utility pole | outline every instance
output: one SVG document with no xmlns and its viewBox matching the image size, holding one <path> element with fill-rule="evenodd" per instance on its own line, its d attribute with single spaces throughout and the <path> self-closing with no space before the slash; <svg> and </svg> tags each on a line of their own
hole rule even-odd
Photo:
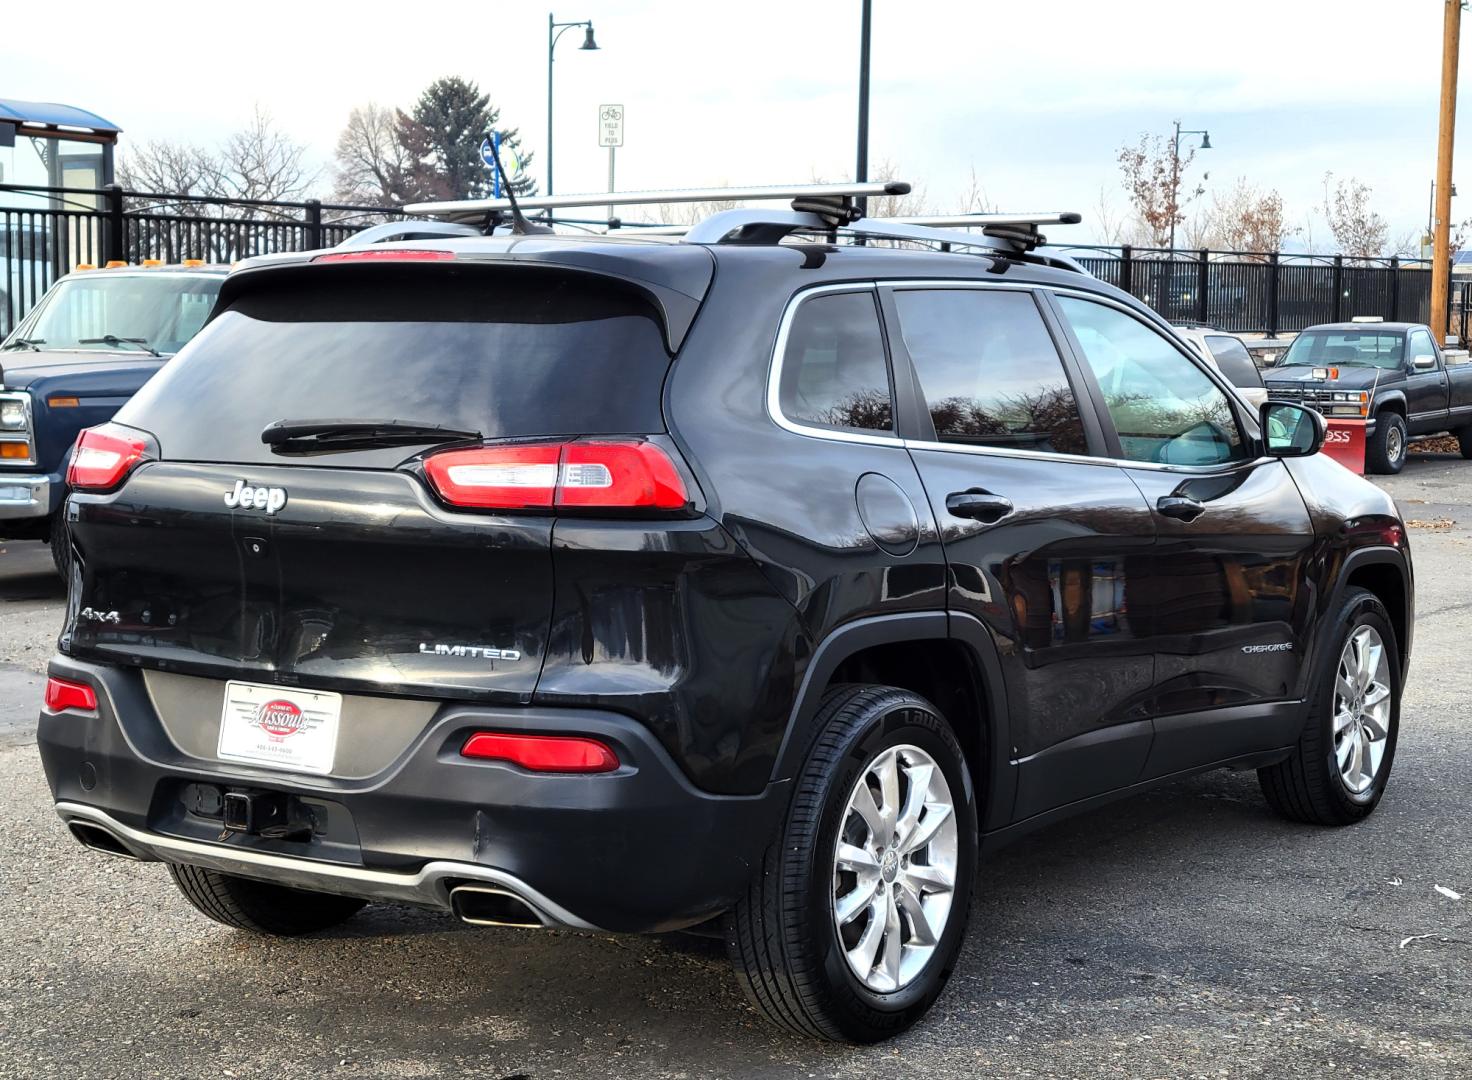
<svg viewBox="0 0 1472 1080">
<path fill-rule="evenodd" d="M 1440 344 L 1447 340 L 1450 261 L 1450 227 L 1454 133 L 1461 10 L 1464 0 L 1444 0 L 1444 28 L 1437 171 L 1433 228 L 1433 257 L 1431 291 L 1431 331 Z"/>
<path fill-rule="evenodd" d="M 859 87 L 857 147 L 855 183 L 865 183 L 868 179 L 870 68 L 872 11 L 872 0 L 862 0 Z M 856 201 L 861 214 L 867 215 L 867 197 L 860 196 Z"/>
</svg>

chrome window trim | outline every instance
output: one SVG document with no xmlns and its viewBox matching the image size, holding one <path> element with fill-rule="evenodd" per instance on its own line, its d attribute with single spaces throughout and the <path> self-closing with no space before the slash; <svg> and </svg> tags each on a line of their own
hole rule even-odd
<svg viewBox="0 0 1472 1080">
<path fill-rule="evenodd" d="M 897 434 L 880 436 L 801 424 L 786 417 L 780 409 L 780 376 L 790 329 L 798 307 L 810 297 L 839 292 L 875 292 L 882 287 L 899 291 L 921 289 L 948 289 L 1042 291 L 1068 295 L 1113 307 L 1151 327 L 1232 400 L 1236 392 L 1226 389 L 1217 373 L 1205 371 L 1206 362 L 1193 354 L 1187 345 L 1152 325 L 1128 305 L 1106 295 L 1086 289 L 1047 283 L 978 281 L 973 279 L 916 278 L 860 281 L 814 286 L 794 294 L 784 310 L 769 368 L 766 406 L 769 417 L 778 427 L 801 436 L 836 441 L 985 456 L 1069 462 L 1194 475 L 1208 475 L 1278 460 L 1268 455 L 1211 465 L 1195 466 L 1132 461 L 1128 459 L 988 447 L 901 438 Z M 886 336 L 893 330 L 885 325 Z"/>
<path fill-rule="evenodd" d="M 24 427 L 20 429 L 0 430 L 0 442 L 25 442 L 29 448 L 29 456 L 23 459 L 11 458 L 0 459 L 0 466 L 33 466 L 37 464 L 32 395 L 25 391 L 0 391 L 0 400 L 17 400 L 21 402 L 24 415 Z"/>
<path fill-rule="evenodd" d="M 799 292 L 790 299 L 783 313 L 769 367 L 766 406 L 770 419 L 781 428 L 798 435 L 833 441 L 899 447 L 904 443 L 896 431 L 889 434 L 876 434 L 805 424 L 790 419 L 782 412 L 780 402 L 781 372 L 792 324 L 801 305 L 813 297 L 838 293 L 869 293 L 874 299 L 882 336 L 886 332 L 878 309 L 877 286 L 873 280 L 845 283 L 816 286 Z M 888 372 L 893 393 L 892 361 L 888 360 L 888 344 L 885 340 Z"/>
</svg>

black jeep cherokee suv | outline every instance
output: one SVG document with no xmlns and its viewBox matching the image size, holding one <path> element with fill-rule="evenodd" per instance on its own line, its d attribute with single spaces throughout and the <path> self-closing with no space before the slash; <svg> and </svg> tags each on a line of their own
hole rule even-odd
<svg viewBox="0 0 1472 1080">
<path fill-rule="evenodd" d="M 70 602 L 41 717 L 39 743 L 59 814 L 81 842 L 109 853 L 165 862 L 187 900 L 223 924 L 282 935 L 325 929 L 375 899 L 451 911 L 467 922 L 666 932 L 721 919 L 738 977 L 763 1013 L 800 1033 L 875 1041 L 912 1024 L 940 994 L 964 934 L 979 854 L 1032 828 L 1160 782 L 1217 767 L 1257 768 L 1269 804 L 1295 821 L 1347 825 L 1373 810 L 1390 773 L 1413 620 L 1412 569 L 1403 525 L 1389 497 L 1321 455 L 1318 414 L 1270 401 L 1259 418 L 1145 306 L 1058 259 L 1002 244 L 973 254 L 809 240 L 744 229 L 717 243 L 548 236 L 447 239 L 260 259 L 230 274 L 209 325 L 108 424 L 85 434 L 70 466 Z"/>
</svg>

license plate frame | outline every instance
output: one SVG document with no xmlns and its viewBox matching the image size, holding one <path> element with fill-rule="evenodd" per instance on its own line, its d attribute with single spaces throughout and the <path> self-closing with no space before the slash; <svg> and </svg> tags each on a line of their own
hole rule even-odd
<svg viewBox="0 0 1472 1080">
<path fill-rule="evenodd" d="M 226 683 L 216 754 L 223 761 L 240 762 L 284 771 L 318 775 L 330 774 L 334 765 L 340 724 L 342 696 L 337 693 L 231 680 Z"/>
</svg>

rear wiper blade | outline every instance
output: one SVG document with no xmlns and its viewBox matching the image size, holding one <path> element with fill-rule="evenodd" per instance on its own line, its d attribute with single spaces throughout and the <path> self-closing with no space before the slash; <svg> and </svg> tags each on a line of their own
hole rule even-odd
<svg viewBox="0 0 1472 1080">
<path fill-rule="evenodd" d="M 457 429 L 437 424 L 394 419 L 282 419 L 267 425 L 261 432 L 261 441 L 279 451 L 328 451 L 416 445 L 482 439 L 481 432 Z"/>
<path fill-rule="evenodd" d="M 30 348 L 34 351 L 40 351 L 39 346 L 46 343 L 45 339 L 31 339 L 20 337 L 15 337 L 3 346 L 4 349 Z"/>
<path fill-rule="evenodd" d="M 150 346 L 145 338 L 137 337 L 122 337 L 112 334 L 107 334 L 102 336 L 93 338 L 78 339 L 78 344 L 105 344 L 115 346 L 126 344 L 137 345 L 144 351 L 155 357 L 161 357 L 162 354 Z"/>
</svg>

